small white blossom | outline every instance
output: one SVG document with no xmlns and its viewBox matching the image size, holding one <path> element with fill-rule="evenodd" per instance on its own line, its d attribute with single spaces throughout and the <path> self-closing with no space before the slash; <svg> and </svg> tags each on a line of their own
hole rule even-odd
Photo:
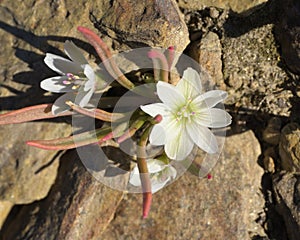
<svg viewBox="0 0 300 240">
<path fill-rule="evenodd" d="M 44 61 L 48 67 L 57 72 L 60 76 L 51 77 L 42 81 L 41 84 L 41 88 L 48 91 L 56 93 L 66 93 L 57 99 L 54 103 L 52 109 L 52 114 L 58 114 L 63 112 L 69 109 L 69 107 L 66 103 L 66 101 L 71 101 L 80 106 L 81 107 L 85 107 L 89 102 L 95 90 L 95 82 L 97 77 L 94 71 L 85 58 L 78 47 L 74 43 L 70 41 L 66 41 L 64 45 L 64 49 L 66 54 L 71 60 L 49 53 L 46 54 Z M 103 82 L 103 87 L 105 85 Z"/>
<path fill-rule="evenodd" d="M 154 193 L 158 191 L 164 187 L 167 183 L 176 177 L 176 169 L 170 165 L 166 164 L 163 162 L 159 160 L 155 159 L 151 159 L 147 160 L 147 165 L 150 176 L 151 185 L 151 189 L 152 193 Z M 141 186 L 141 183 L 139 171 L 137 166 L 135 166 L 131 173 L 129 183 L 133 185 L 134 186 Z"/>
<path fill-rule="evenodd" d="M 162 103 L 157 103 L 141 106 L 142 110 L 153 117 L 159 114 L 163 117 L 162 121 L 154 126 L 150 134 L 150 144 L 155 145 L 164 145 L 164 150 L 169 158 L 175 160 L 183 160 L 190 154 L 195 144 L 200 148 L 208 153 L 214 153 L 218 151 L 218 147 L 216 138 L 209 128 L 218 128 L 228 126 L 231 122 L 231 116 L 225 111 L 214 107 L 221 102 L 227 97 L 227 93 L 220 90 L 214 90 L 201 94 L 202 88 L 199 75 L 193 68 L 187 68 L 184 72 L 182 78 L 176 86 L 161 81 L 157 83 L 157 94 Z"/>
</svg>

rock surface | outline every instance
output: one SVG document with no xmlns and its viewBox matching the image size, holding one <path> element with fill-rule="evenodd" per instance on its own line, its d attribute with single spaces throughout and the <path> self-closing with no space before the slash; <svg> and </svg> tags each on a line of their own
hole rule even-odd
<svg viewBox="0 0 300 240">
<path fill-rule="evenodd" d="M 150 1 L 144 0 L 140 1 L 126 0 L 121 0 L 117 1 L 112 1 L 112 5 L 106 11 L 103 16 L 97 16 L 99 27 L 107 32 L 112 38 L 122 40 L 120 41 L 127 44 L 132 48 L 144 46 L 168 48 L 170 46 L 175 46 L 177 51 L 181 52 L 185 49 L 189 42 L 188 31 L 183 19 L 182 13 L 180 12 L 175 0 L 159 1 Z"/>
<path fill-rule="evenodd" d="M 19 210 L 15 215 L 13 212 L 6 222 L 0 234 L 1 239 L 67 239 L 71 240 L 80 239 L 100 239 L 98 237 L 108 224 L 112 218 L 116 208 L 122 198 L 123 193 L 118 191 L 113 190 L 94 179 L 82 164 L 75 151 L 68 151 L 61 159 L 61 164 L 58 172 L 58 176 L 48 196 L 43 200 L 27 205 L 19 206 Z"/>
<path fill-rule="evenodd" d="M 300 38 L 299 34 L 300 28 L 300 6 L 299 1 L 295 0 L 279 1 L 279 6 L 281 10 L 278 15 L 279 23 L 276 27 L 277 37 L 279 41 L 281 46 L 282 56 L 285 62 L 288 67 L 293 73 L 300 74 Z"/>
<path fill-rule="evenodd" d="M 143 221 L 141 218 L 141 207 L 137 212 L 137 208 L 131 206 L 141 206 L 142 198 L 140 195 L 127 195 L 121 203 L 117 211 L 114 219 L 100 238 L 109 240 L 110 239 L 250 239 L 255 236 L 265 236 L 262 227 L 254 221 L 263 213 L 264 200 L 260 190 L 260 179 L 263 174 L 263 170 L 258 166 L 257 161 L 258 157 L 261 153 L 259 144 L 252 132 L 250 131 L 241 134 L 232 136 L 227 138 L 224 148 L 224 153 L 212 171 L 212 180 L 200 179 L 189 174 L 185 174 L 173 184 L 153 195 L 153 204 L 149 217 Z"/>
<path fill-rule="evenodd" d="M 300 173 L 281 173 L 274 175 L 273 179 L 273 183 L 276 200 L 276 206 L 275 204 L 276 209 L 283 219 L 287 230 L 288 239 L 293 240 L 298 240 L 300 231 L 300 210 L 299 212 L 300 204 L 299 200 L 300 198 Z"/>
<path fill-rule="evenodd" d="M 201 38 L 200 42 L 195 41 L 190 48 L 189 53 L 190 51 L 190 56 L 196 60 L 208 73 L 211 77 L 212 81 L 218 89 L 226 90 L 226 86 L 223 79 L 222 66 L 222 49 L 221 45 L 220 40 L 217 34 L 212 32 L 209 32 Z"/>
<path fill-rule="evenodd" d="M 289 171 L 295 171 L 300 172 L 300 128 L 299 124 L 295 123 L 291 123 L 289 124 L 288 124 L 282 129 L 281 134 L 279 146 L 279 152 L 281 160 L 281 165 L 282 169 Z"/>
<path fill-rule="evenodd" d="M 181 8 L 183 8 L 191 10 L 200 10 L 205 8 L 206 7 L 213 7 L 225 9 L 229 9 L 236 13 L 242 13 L 246 15 L 247 15 L 251 13 L 258 7 L 263 4 L 267 2 L 269 0 L 245 0 L 241 1 L 237 0 L 178 0 L 178 3 Z"/>
</svg>

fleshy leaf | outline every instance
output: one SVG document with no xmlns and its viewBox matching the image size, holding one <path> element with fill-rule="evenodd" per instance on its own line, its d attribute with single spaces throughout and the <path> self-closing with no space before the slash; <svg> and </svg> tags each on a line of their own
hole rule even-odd
<svg viewBox="0 0 300 240">
<path fill-rule="evenodd" d="M 58 115 L 53 115 L 51 111 L 52 105 L 53 104 L 40 104 L 42 105 L 37 105 L 24 108 L 12 111 L 4 114 L 0 114 L 0 125 L 22 123 L 36 120 L 47 119 L 63 116 L 67 116 L 72 114 L 72 112 L 68 111 Z"/>
<path fill-rule="evenodd" d="M 28 145 L 47 150 L 66 150 L 88 145 L 98 143 L 101 139 L 103 137 L 108 134 L 111 130 L 108 126 L 107 128 L 98 129 L 91 131 L 89 131 L 71 136 L 63 138 L 48 140 L 33 140 L 25 142 L 28 144 Z"/>
</svg>

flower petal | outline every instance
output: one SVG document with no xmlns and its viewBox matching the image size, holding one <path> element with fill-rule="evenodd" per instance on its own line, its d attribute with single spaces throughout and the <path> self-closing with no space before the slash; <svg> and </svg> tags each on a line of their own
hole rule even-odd
<svg viewBox="0 0 300 240">
<path fill-rule="evenodd" d="M 48 91 L 58 93 L 64 92 L 68 92 L 73 91 L 72 88 L 73 85 L 71 84 L 69 85 L 63 84 L 63 81 L 68 79 L 68 77 L 66 76 L 56 76 L 58 77 L 54 77 L 48 78 L 44 80 L 40 83 L 40 87 L 45 90 Z"/>
<path fill-rule="evenodd" d="M 84 64 L 84 72 L 85 76 L 89 79 L 88 80 L 85 84 L 84 87 L 84 91 L 86 91 L 90 90 L 90 89 L 95 87 L 95 75 L 94 71 L 90 65 L 86 64 L 85 66 Z"/>
<path fill-rule="evenodd" d="M 190 123 L 186 125 L 187 129 L 187 131 L 192 140 L 196 143 L 197 146 L 203 150 L 208 153 L 215 153 L 218 151 L 218 147 L 216 138 L 210 130 L 206 127 L 200 125 L 195 122 L 191 121 Z"/>
<path fill-rule="evenodd" d="M 170 111 L 169 109 L 165 104 L 161 103 L 155 103 L 151 104 L 145 105 L 139 107 L 146 113 L 153 117 L 157 116 L 158 114 L 162 115 L 163 119 L 166 115 L 167 117 L 170 113 Z"/>
<path fill-rule="evenodd" d="M 78 47 L 71 41 L 66 41 L 64 45 L 64 48 L 65 52 L 70 59 L 76 63 L 79 63 L 80 65 L 84 64 L 88 64 L 88 63 L 84 56 Z"/>
<path fill-rule="evenodd" d="M 172 85 L 165 82 L 159 81 L 157 84 L 157 92 L 158 96 L 163 103 L 173 110 L 177 109 L 182 106 L 185 102 L 185 99 L 183 95 L 177 90 L 175 86 Z"/>
<path fill-rule="evenodd" d="M 186 99 L 193 99 L 199 95 L 201 94 L 202 89 L 200 77 L 198 73 L 198 72 L 191 68 L 187 68 L 183 73 L 183 76 L 176 86 L 176 89 L 182 93 Z"/>
<path fill-rule="evenodd" d="M 49 53 L 47 53 L 45 58 L 44 61 L 48 67 L 60 74 L 73 73 L 78 73 L 83 70 L 82 69 L 80 65 L 72 62 L 72 61 L 69 60 L 59 56 Z"/>
<path fill-rule="evenodd" d="M 172 121 L 171 121 L 167 129 L 167 133 L 165 147 L 165 151 L 168 157 L 174 160 L 184 160 L 191 152 L 194 145 L 193 141 L 192 140 L 186 130 L 184 124 L 179 123 L 175 120 L 174 120 Z"/>
<path fill-rule="evenodd" d="M 159 146 L 160 145 L 164 145 L 166 141 L 166 135 L 165 130 L 161 124 L 156 124 L 151 131 L 149 139 L 151 145 Z"/>
<path fill-rule="evenodd" d="M 227 98 L 227 92 L 220 90 L 211 90 L 199 96 L 193 100 L 191 104 L 195 104 L 196 105 L 198 109 L 208 108 L 212 108 L 213 107 L 219 103 L 223 101 Z"/>
<path fill-rule="evenodd" d="M 200 125 L 211 128 L 219 128 L 227 126 L 231 124 L 231 117 L 225 110 L 214 108 L 210 109 L 205 109 L 199 112 L 194 118 L 195 121 Z"/>
<path fill-rule="evenodd" d="M 79 105 L 81 107 L 86 107 L 89 102 L 94 92 L 93 88 L 88 91 L 79 91 L 75 99 L 75 104 Z"/>
<path fill-rule="evenodd" d="M 52 113 L 55 115 L 57 115 L 66 111 L 70 109 L 70 108 L 66 103 L 66 101 L 70 101 L 74 102 L 74 100 L 76 96 L 73 92 L 69 92 L 59 97 L 54 103 L 52 107 Z"/>
</svg>

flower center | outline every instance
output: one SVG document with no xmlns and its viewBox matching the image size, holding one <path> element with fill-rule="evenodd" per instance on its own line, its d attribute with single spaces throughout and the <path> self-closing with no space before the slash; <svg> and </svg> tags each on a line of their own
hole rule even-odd
<svg viewBox="0 0 300 240">
<path fill-rule="evenodd" d="M 77 75 L 75 75 L 71 73 L 67 73 L 66 76 L 68 77 L 66 81 L 65 79 L 63 82 L 63 84 L 68 85 L 72 84 L 73 85 L 72 88 L 74 90 L 78 89 L 80 86 L 84 85 L 86 81 L 86 77 L 81 77 Z"/>
<path fill-rule="evenodd" d="M 176 120 L 178 121 L 182 121 L 184 119 L 190 120 L 190 118 L 196 114 L 195 111 L 193 111 L 192 107 L 190 103 L 191 103 L 191 99 L 189 99 L 185 105 L 178 109 L 177 113 L 176 114 Z"/>
</svg>

